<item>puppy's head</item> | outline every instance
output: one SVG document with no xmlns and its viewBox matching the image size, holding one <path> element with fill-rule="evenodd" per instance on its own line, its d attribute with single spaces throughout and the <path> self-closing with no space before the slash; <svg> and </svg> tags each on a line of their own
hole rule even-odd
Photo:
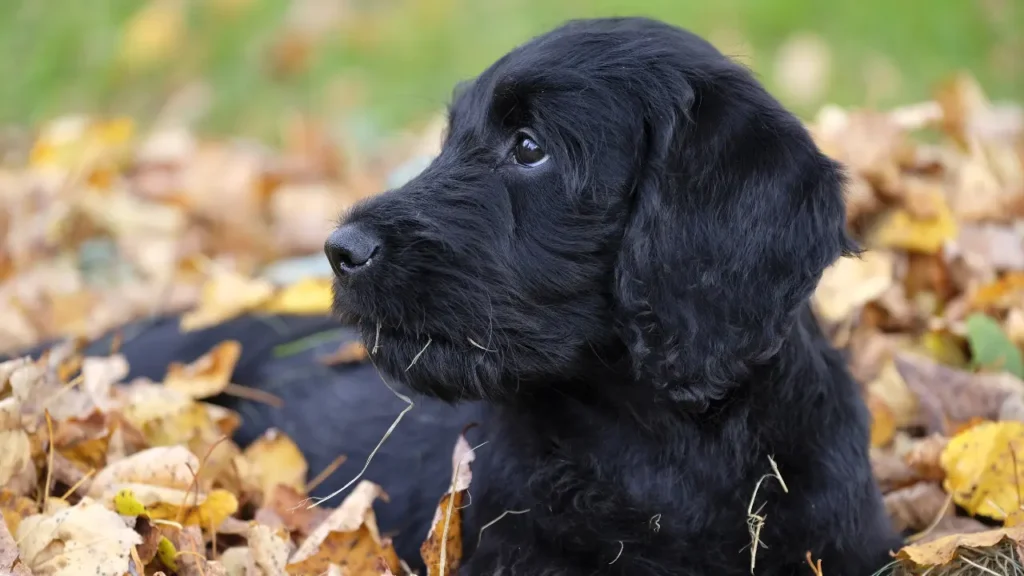
<svg viewBox="0 0 1024 576">
<path fill-rule="evenodd" d="M 442 152 L 425 171 L 405 185 L 365 201 L 349 212 L 324 246 L 336 272 L 335 311 L 360 325 L 378 368 L 417 390 L 449 400 L 472 398 L 501 399 L 539 385 L 586 380 L 602 370 L 627 370 L 631 379 L 698 410 L 740 383 L 753 364 L 771 357 L 785 337 L 798 307 L 811 293 L 825 267 L 854 248 L 846 235 L 841 171 L 818 151 L 803 127 L 742 68 L 689 32 L 643 18 L 573 21 L 510 52 L 460 91 L 454 99 Z"/>
</svg>

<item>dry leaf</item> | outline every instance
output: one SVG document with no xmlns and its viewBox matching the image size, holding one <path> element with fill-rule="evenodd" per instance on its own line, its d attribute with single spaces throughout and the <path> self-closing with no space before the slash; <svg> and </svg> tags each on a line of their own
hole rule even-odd
<svg viewBox="0 0 1024 576">
<path fill-rule="evenodd" d="M 875 248 L 897 249 L 927 254 L 937 254 L 947 242 L 956 239 L 958 232 L 957 223 L 944 199 L 940 197 L 934 199 L 935 209 L 935 216 L 928 218 L 917 218 L 905 209 L 894 209 L 886 214 L 869 235 L 868 245 Z"/>
<path fill-rule="evenodd" d="M 953 495 L 954 501 L 970 513 L 983 515 L 999 520 L 1005 519 L 1006 515 L 1020 506 L 1023 497 L 1024 476 L 1020 475 L 1024 468 L 1018 461 L 1024 454 L 1024 422 L 984 422 L 951 438 L 941 456 L 941 464 L 946 473 L 944 488 Z"/>
<path fill-rule="evenodd" d="M 289 565 L 297 564 L 314 557 L 322 544 L 332 532 L 345 534 L 358 532 L 361 527 L 365 526 L 367 531 L 362 534 L 368 536 L 378 548 L 380 554 L 389 556 L 395 553 L 389 542 L 382 541 L 378 531 L 375 515 L 372 508 L 373 501 L 379 498 L 386 499 L 386 495 L 378 485 L 365 480 L 359 482 L 338 508 L 333 511 L 328 517 L 315 528 L 289 560 Z M 394 559 L 397 565 L 397 555 Z"/>
<path fill-rule="evenodd" d="M 11 534 L 16 533 L 22 519 L 28 516 L 39 513 L 39 508 L 34 500 L 18 494 L 8 489 L 0 489 L 0 511 L 7 528 Z"/>
<path fill-rule="evenodd" d="M 250 473 L 254 483 L 260 486 L 265 498 L 272 493 L 278 484 L 283 484 L 304 493 L 308 465 L 297 445 L 285 434 L 275 429 L 270 429 L 245 449 L 242 456 L 251 464 Z"/>
<path fill-rule="evenodd" d="M 871 432 L 870 441 L 872 446 L 880 447 L 889 444 L 892 440 L 896 432 L 896 427 L 895 418 L 892 411 L 882 399 L 876 395 L 869 394 L 867 398 L 867 404 L 871 417 Z"/>
<path fill-rule="evenodd" d="M 295 550 L 287 532 L 273 530 L 266 526 L 253 523 L 249 528 L 247 536 L 251 561 L 256 573 L 263 576 L 284 576 L 289 557 Z"/>
<path fill-rule="evenodd" d="M 275 292 L 273 285 L 268 281 L 249 278 L 233 272 L 222 271 L 215 274 L 204 284 L 199 306 L 182 316 L 180 324 L 182 332 L 194 331 L 221 323 L 258 308 L 270 300 Z"/>
<path fill-rule="evenodd" d="M 32 576 L 31 572 L 21 561 L 19 557 L 20 553 L 12 534 L 8 529 L 8 525 L 4 523 L 0 523 L 0 574 L 15 576 Z"/>
<path fill-rule="evenodd" d="M 343 343 L 334 353 L 318 358 L 320 362 L 326 365 L 331 366 L 353 363 L 358 363 L 366 361 L 369 356 L 368 350 L 360 341 L 352 341 L 351 342 Z"/>
<path fill-rule="evenodd" d="M 333 295 L 332 291 L 333 279 L 325 277 L 305 278 L 276 292 L 271 298 L 259 306 L 256 310 L 263 313 L 273 314 L 318 315 L 330 313 L 333 302 Z M 325 235 L 320 238 L 319 245 L 323 242 Z"/>
<path fill-rule="evenodd" d="M 274 513 L 288 530 L 304 536 L 309 534 L 330 515 L 331 510 L 323 507 L 310 508 L 307 506 L 308 498 L 293 487 L 278 483 L 269 495 L 269 499 L 264 504 L 265 509 Z"/>
<path fill-rule="evenodd" d="M 882 251 L 871 251 L 858 258 L 841 258 L 825 271 L 815 291 L 813 299 L 816 312 L 824 322 L 838 322 L 847 318 L 862 306 L 876 299 L 893 285 L 894 277 L 894 258 L 892 254 Z"/>
<path fill-rule="evenodd" d="M 954 534 L 922 544 L 906 546 L 897 553 L 897 558 L 919 568 L 926 568 L 945 565 L 952 561 L 960 548 L 978 549 L 992 547 L 1007 539 L 1019 545 L 1024 541 L 1024 528 L 1004 528 L 968 534 Z"/>
<path fill-rule="evenodd" d="M 16 491 L 20 494 L 26 494 L 29 488 L 36 483 L 36 470 L 31 457 L 32 453 L 30 437 L 20 424 L 20 405 L 14 397 L 0 401 L 0 485 Z"/>
<path fill-rule="evenodd" d="M 901 428 L 911 426 L 918 423 L 920 416 L 919 400 L 901 376 L 893 360 L 887 360 L 877 378 L 867 385 L 867 394 L 877 402 L 883 403 L 891 413 L 896 427 Z"/>
<path fill-rule="evenodd" d="M 946 437 L 938 434 L 934 434 L 927 437 L 914 440 L 904 454 L 904 460 L 914 471 L 918 477 L 924 480 L 941 481 L 946 477 L 941 464 L 941 455 L 950 440 Z"/>
<path fill-rule="evenodd" d="M 398 558 L 391 545 L 390 541 L 374 538 L 369 527 L 365 524 L 351 532 L 330 531 L 313 555 L 301 561 L 289 563 L 286 569 L 289 576 L 301 576 L 309 574 L 325 574 L 332 565 L 340 566 L 346 576 L 377 576 L 379 572 L 379 565 L 382 558 L 388 567 L 397 570 L 400 565 Z"/>
<path fill-rule="evenodd" d="M 955 509 L 950 503 L 947 495 L 938 484 L 930 482 L 920 482 L 911 486 L 899 489 L 886 494 L 884 498 L 884 503 L 889 516 L 893 519 L 894 527 L 899 532 L 906 530 L 920 531 L 928 527 L 941 515 L 955 515 Z"/>
<path fill-rule="evenodd" d="M 50 516 L 37 515 L 26 518 L 21 522 L 17 535 L 23 561 L 35 575 L 78 576 L 85 574 L 101 576 L 121 576 L 127 571 L 132 546 L 142 544 L 142 538 L 124 523 L 119 515 L 95 502 L 84 502 Z"/>
<path fill-rule="evenodd" d="M 1013 375 L 1004 372 L 994 373 L 972 373 L 944 366 L 920 355 L 900 353 L 894 361 L 897 369 L 910 390 L 914 392 L 925 418 L 929 432 L 950 433 L 950 426 L 967 422 L 974 418 L 994 420 L 999 417 L 1005 403 L 1012 397 L 1024 397 L 1024 382 Z"/>
<path fill-rule="evenodd" d="M 461 561 L 462 551 L 462 537 L 461 512 L 472 477 L 470 465 L 475 458 L 475 453 L 463 434 L 458 437 L 454 450 L 452 466 L 453 474 L 449 490 L 441 499 L 436 510 L 427 539 L 421 546 L 421 555 L 427 567 L 427 575 L 432 576 L 443 572 L 447 574 L 456 574 Z"/>
<path fill-rule="evenodd" d="M 163 384 L 167 387 L 181 392 L 190 397 L 198 399 L 217 395 L 228 386 L 236 364 L 241 355 L 241 344 L 233 340 L 228 340 L 220 343 L 207 353 L 189 364 L 173 363 L 169 366 Z"/>
</svg>

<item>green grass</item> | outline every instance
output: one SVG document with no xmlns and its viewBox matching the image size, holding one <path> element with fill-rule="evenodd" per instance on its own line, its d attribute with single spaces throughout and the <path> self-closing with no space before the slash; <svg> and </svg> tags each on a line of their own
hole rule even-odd
<svg viewBox="0 0 1024 576">
<path fill-rule="evenodd" d="M 368 136 L 403 125 L 443 106 L 454 82 L 473 75 L 514 45 L 571 17 L 638 14 L 658 17 L 713 37 L 725 31 L 740 35 L 751 48 L 744 56 L 770 89 L 780 89 L 772 70 L 775 51 L 793 32 L 808 31 L 821 35 L 831 46 L 832 63 L 827 100 L 845 104 L 862 104 L 872 94 L 862 69 L 869 59 L 883 55 L 898 69 L 901 81 L 897 89 L 876 99 L 882 105 L 926 97 L 934 83 L 955 70 L 971 70 L 995 98 L 1024 97 L 1024 62 L 1011 54 L 1024 54 L 1024 1 L 1015 0 L 687 0 L 349 0 L 357 34 L 333 33 L 317 42 L 305 69 L 283 80 L 269 73 L 267 51 L 281 33 L 290 0 L 235 0 L 244 6 L 230 15 L 214 7 L 229 0 L 179 0 L 189 6 L 187 40 L 166 64 L 154 70 L 132 72 L 117 64 L 117 51 L 124 24 L 145 2 L 137 0 L 5 0 L 0 7 L 0 124 L 33 124 L 60 113 L 72 111 L 129 113 L 146 119 L 156 113 L 170 92 L 198 78 L 212 87 L 213 104 L 203 123 L 205 129 L 257 135 L 273 134 L 285 113 L 295 110 L 314 112 L 335 123 L 350 118 L 350 128 Z M 360 85 L 357 114 L 344 114 L 355 92 L 343 86 Z M 814 112 L 820 101 L 795 106 L 802 115 Z"/>
</svg>

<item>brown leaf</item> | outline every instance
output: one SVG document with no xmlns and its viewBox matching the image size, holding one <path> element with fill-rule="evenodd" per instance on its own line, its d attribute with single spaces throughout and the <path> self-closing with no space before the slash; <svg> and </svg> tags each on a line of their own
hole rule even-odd
<svg viewBox="0 0 1024 576">
<path fill-rule="evenodd" d="M 295 566 L 307 560 L 332 554 L 333 546 L 343 543 L 358 548 L 359 554 L 352 558 L 354 562 L 362 562 L 370 548 L 376 550 L 375 555 L 384 557 L 393 570 L 398 570 L 398 558 L 390 541 L 380 537 L 372 504 L 378 498 L 386 499 L 386 495 L 378 485 L 364 480 L 359 483 L 345 499 L 340 506 L 315 528 L 289 560 L 289 574 L 297 574 Z M 321 544 L 331 536 L 331 548 L 321 556 Z M 367 573 L 377 575 L 376 571 Z"/>
<path fill-rule="evenodd" d="M 462 537 L 461 512 L 472 477 L 470 465 L 475 458 L 475 453 L 463 433 L 457 440 L 453 453 L 452 469 L 453 473 L 449 490 L 441 499 L 436 510 L 427 539 L 421 546 L 421 555 L 427 568 L 427 575 L 431 576 L 442 573 L 455 575 L 461 562 L 462 550 Z"/>
<path fill-rule="evenodd" d="M 941 465 L 941 454 L 950 440 L 946 437 L 938 434 L 934 434 L 927 437 L 915 440 L 904 455 L 905 462 L 912 468 L 920 479 L 935 481 L 942 481 L 945 477 L 945 472 Z"/>
<path fill-rule="evenodd" d="M 323 507 L 308 508 L 308 498 L 293 487 L 282 484 L 277 484 L 265 504 L 266 508 L 273 512 L 282 520 L 283 524 L 289 531 L 296 532 L 304 536 L 309 534 L 330 515 L 331 510 Z"/>
<path fill-rule="evenodd" d="M 1011 528 L 1003 528 L 968 534 L 955 534 L 943 537 L 927 543 L 907 546 L 900 550 L 897 555 L 898 559 L 909 562 L 911 566 L 922 568 L 945 565 L 952 561 L 960 548 L 978 549 L 992 547 L 1006 539 L 1020 545 L 1024 542 L 1024 527 L 1015 527 Z"/>
<path fill-rule="evenodd" d="M 920 482 L 911 486 L 896 490 L 885 495 L 884 502 L 888 514 L 893 520 L 895 529 L 901 532 L 908 529 L 916 531 L 923 530 L 934 522 L 940 515 L 955 515 L 956 512 L 947 495 L 937 483 L 929 482 Z"/>
<path fill-rule="evenodd" d="M 18 494 L 8 489 L 0 489 L 0 512 L 7 527 L 11 534 L 16 533 L 22 519 L 28 516 L 39 513 L 39 509 L 34 500 Z"/>
<path fill-rule="evenodd" d="M 978 418 L 993 420 L 998 418 L 1003 404 L 1012 396 L 1024 395 L 1024 382 L 1009 373 L 972 373 L 944 366 L 920 355 L 902 353 L 897 355 L 895 362 L 897 369 L 909 388 L 914 392 L 925 416 L 929 432 L 951 434 L 951 426 Z"/>
<path fill-rule="evenodd" d="M 321 543 L 315 554 L 299 562 L 289 563 L 286 569 L 289 576 L 297 576 L 326 573 L 332 565 L 340 566 L 346 575 L 357 576 L 378 576 L 381 558 L 389 568 L 397 570 L 400 565 L 398 558 L 389 540 L 378 541 L 373 536 L 369 527 L 364 524 L 355 531 L 349 532 L 330 531 Z"/>
</svg>

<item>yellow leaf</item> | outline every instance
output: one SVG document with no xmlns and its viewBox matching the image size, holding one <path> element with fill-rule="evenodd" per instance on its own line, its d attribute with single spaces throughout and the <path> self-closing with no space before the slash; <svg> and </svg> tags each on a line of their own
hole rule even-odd
<svg viewBox="0 0 1024 576">
<path fill-rule="evenodd" d="M 826 322 L 838 322 L 847 318 L 860 307 L 876 299 L 893 285 L 895 258 L 891 253 L 880 251 L 871 251 L 858 258 L 842 258 L 825 270 L 813 297 L 816 312 Z"/>
<path fill-rule="evenodd" d="M 275 429 L 270 429 L 244 450 L 243 455 L 251 466 L 254 483 L 260 485 L 265 499 L 270 497 L 278 483 L 294 488 L 300 492 L 304 492 L 308 465 L 297 445 L 286 435 Z"/>
<path fill-rule="evenodd" d="M 894 209 L 887 213 L 869 235 L 868 245 L 874 248 L 898 249 L 929 254 L 937 254 L 945 243 L 956 238 L 958 231 L 957 224 L 945 200 L 940 197 L 934 200 L 936 214 L 933 218 L 923 219 L 914 217 L 906 209 Z"/>
<path fill-rule="evenodd" d="M 909 563 L 918 568 L 928 568 L 945 565 L 951 562 L 960 548 L 975 549 L 994 547 L 1005 539 L 1013 541 L 1019 546 L 1024 540 L 1024 527 L 1012 527 L 967 534 L 954 534 L 921 544 L 906 546 L 898 552 L 897 558 Z"/>
<path fill-rule="evenodd" d="M 279 291 L 269 300 L 257 308 L 258 311 L 273 314 L 318 315 L 330 312 L 333 304 L 332 285 L 333 281 L 328 278 L 306 278 Z"/>
<path fill-rule="evenodd" d="M 152 0 L 127 21 L 121 40 L 120 56 L 125 65 L 131 68 L 142 68 L 157 62 L 166 60 L 180 51 L 185 35 L 184 4 L 179 0 Z"/>
<path fill-rule="evenodd" d="M 24 486 L 33 483 L 36 477 L 35 468 L 31 456 L 31 444 L 29 436 L 20 423 L 19 414 L 20 404 L 13 398 L 8 398 L 0 403 L 0 486 L 11 488 L 15 485 Z"/>
<path fill-rule="evenodd" d="M 888 445 L 892 440 L 896 431 L 896 427 L 895 418 L 892 411 L 878 395 L 873 394 L 869 394 L 866 401 L 871 415 L 871 445 L 878 447 Z"/>
<path fill-rule="evenodd" d="M 294 550 L 294 546 L 287 531 L 282 529 L 274 529 L 268 526 L 251 522 L 246 534 L 249 547 L 247 551 L 247 564 L 251 562 L 254 569 L 250 572 L 256 572 L 270 576 L 283 576 L 288 559 Z M 311 572 L 317 574 L 320 572 Z"/>
<path fill-rule="evenodd" d="M 947 475 L 943 486 L 953 497 L 954 501 L 972 515 L 979 514 L 1003 521 L 1007 514 L 1018 508 L 1024 484 L 1024 468 L 1018 460 L 1024 460 L 1024 422 L 1004 421 L 983 423 L 969 428 L 951 439 L 941 454 L 940 462 Z"/>
<path fill-rule="evenodd" d="M 209 352 L 190 364 L 172 363 L 167 370 L 167 374 L 164 379 L 164 385 L 172 389 L 178 390 L 193 398 L 203 398 L 216 395 L 225 389 L 228 385 L 236 364 L 241 354 L 241 344 L 233 340 L 228 340 L 220 343 Z"/>
<path fill-rule="evenodd" d="M 215 489 L 205 496 L 200 492 L 200 503 L 194 506 L 189 502 L 194 502 L 194 496 L 185 495 L 184 499 L 170 502 L 160 502 L 147 508 L 150 516 L 155 519 L 159 519 L 179 521 L 184 525 L 193 525 L 208 529 L 219 525 L 227 518 L 237 512 L 239 505 L 237 498 L 231 493 L 225 490 Z M 180 509 L 184 506 L 186 510 L 182 519 Z"/>
<path fill-rule="evenodd" d="M 198 307 L 182 316 L 180 324 L 181 330 L 185 332 L 197 330 L 216 325 L 256 309 L 271 299 L 274 294 L 274 287 L 269 281 L 249 278 L 233 272 L 217 272 L 204 284 Z"/>
</svg>

